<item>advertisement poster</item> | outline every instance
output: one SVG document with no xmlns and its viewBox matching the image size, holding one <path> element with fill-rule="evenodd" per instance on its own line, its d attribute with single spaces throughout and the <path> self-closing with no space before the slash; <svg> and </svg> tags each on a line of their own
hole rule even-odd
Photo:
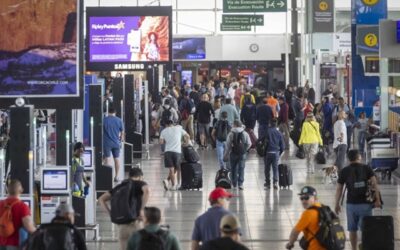
<svg viewBox="0 0 400 250">
<path fill-rule="evenodd" d="M 312 1 L 313 5 L 313 9 L 312 13 L 313 17 L 313 32 L 323 32 L 330 33 L 334 32 L 334 1 L 332 0 L 316 0 Z"/>
<path fill-rule="evenodd" d="M 169 21 L 168 16 L 121 16 L 119 17 L 90 17 L 89 20 L 90 23 L 88 32 L 89 46 L 89 58 L 90 62 L 167 62 L 170 60 L 169 49 Z"/>
<path fill-rule="evenodd" d="M 172 47 L 173 51 L 173 59 L 191 60 L 206 59 L 205 40 L 205 38 L 174 38 Z"/>
<path fill-rule="evenodd" d="M 0 97 L 14 97 L 18 96 L 33 97 L 74 97 L 79 96 L 78 69 L 78 40 L 79 28 L 77 20 L 78 5 L 76 0 L 34 1 L 6 0 L 0 4 L 0 25 L 1 29 L 0 42 Z"/>
</svg>

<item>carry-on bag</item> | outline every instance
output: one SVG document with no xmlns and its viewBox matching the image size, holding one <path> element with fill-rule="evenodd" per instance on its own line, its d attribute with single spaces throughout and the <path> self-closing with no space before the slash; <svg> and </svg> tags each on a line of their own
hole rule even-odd
<svg viewBox="0 0 400 250">
<path fill-rule="evenodd" d="M 184 189 L 197 189 L 197 190 L 201 189 L 203 184 L 202 175 L 202 165 L 199 163 L 189 163 L 185 162 L 181 164 L 181 173 L 182 181 L 181 188 Z"/>
</svg>

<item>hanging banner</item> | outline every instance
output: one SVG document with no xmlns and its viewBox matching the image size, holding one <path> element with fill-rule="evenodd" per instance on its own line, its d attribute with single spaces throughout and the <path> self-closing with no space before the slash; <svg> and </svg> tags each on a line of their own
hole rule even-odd
<svg viewBox="0 0 400 250">
<path fill-rule="evenodd" d="M 352 0 L 352 24 L 378 24 L 380 19 L 387 19 L 387 0 Z"/>
<path fill-rule="evenodd" d="M 356 42 L 357 50 L 357 54 L 360 55 L 378 55 L 379 53 L 379 25 L 357 25 Z"/>
<path fill-rule="evenodd" d="M 312 1 L 312 28 L 313 26 L 312 32 L 333 33 L 334 31 L 334 0 L 316 0 Z"/>
</svg>

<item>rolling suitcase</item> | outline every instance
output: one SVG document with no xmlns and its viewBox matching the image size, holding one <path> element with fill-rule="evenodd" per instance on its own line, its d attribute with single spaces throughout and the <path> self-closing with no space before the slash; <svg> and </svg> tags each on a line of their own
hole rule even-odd
<svg viewBox="0 0 400 250">
<path fill-rule="evenodd" d="M 279 183 L 279 187 L 282 188 L 288 188 L 293 184 L 293 180 L 292 171 L 290 167 L 288 165 L 284 164 L 280 164 L 278 165 Z"/>
<path fill-rule="evenodd" d="M 362 250 L 395 250 L 394 233 L 394 224 L 392 216 L 367 216 L 363 218 L 362 229 Z"/>
<path fill-rule="evenodd" d="M 256 135 L 255 135 L 253 130 L 251 129 L 246 128 L 246 130 L 245 130 L 249 135 L 251 142 L 251 147 L 252 149 L 256 148 L 257 140 L 257 139 Z"/>
<path fill-rule="evenodd" d="M 203 184 L 202 177 L 202 165 L 199 163 L 186 163 L 186 162 L 181 164 L 181 173 L 182 181 L 181 188 L 184 189 L 197 189 L 197 190 L 201 189 Z"/>
<path fill-rule="evenodd" d="M 181 148 L 183 149 L 182 150 L 183 156 L 185 161 L 189 163 L 197 163 L 200 159 L 200 157 L 196 151 L 193 147 L 194 146 L 185 146 Z"/>
<path fill-rule="evenodd" d="M 227 189 L 231 189 L 232 183 L 229 174 L 230 173 L 229 170 L 225 169 L 222 169 L 218 170 L 216 175 L 215 182 L 215 186 L 217 187 L 221 187 Z"/>
</svg>

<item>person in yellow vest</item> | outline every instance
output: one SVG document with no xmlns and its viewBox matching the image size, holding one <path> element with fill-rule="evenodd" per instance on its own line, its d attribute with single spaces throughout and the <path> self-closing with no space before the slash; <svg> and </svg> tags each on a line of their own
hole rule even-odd
<svg viewBox="0 0 400 250">
<path fill-rule="evenodd" d="M 72 160 L 71 169 L 71 182 L 72 194 L 76 196 L 83 196 L 85 195 L 84 188 L 90 186 L 90 182 L 89 181 L 85 175 L 84 170 L 84 163 L 82 157 L 83 152 L 84 153 L 85 149 L 83 143 L 79 142 L 77 142 L 74 146 L 73 156 Z"/>
<path fill-rule="evenodd" d="M 320 127 L 318 122 L 316 122 L 315 118 L 312 112 L 307 114 L 306 119 L 303 124 L 301 132 L 300 140 L 299 141 L 299 145 L 302 145 L 306 156 L 307 162 L 307 173 L 314 174 L 315 169 L 314 166 L 314 160 L 315 156 L 318 152 L 318 147 L 323 145 L 322 138 L 320 132 Z"/>
</svg>

